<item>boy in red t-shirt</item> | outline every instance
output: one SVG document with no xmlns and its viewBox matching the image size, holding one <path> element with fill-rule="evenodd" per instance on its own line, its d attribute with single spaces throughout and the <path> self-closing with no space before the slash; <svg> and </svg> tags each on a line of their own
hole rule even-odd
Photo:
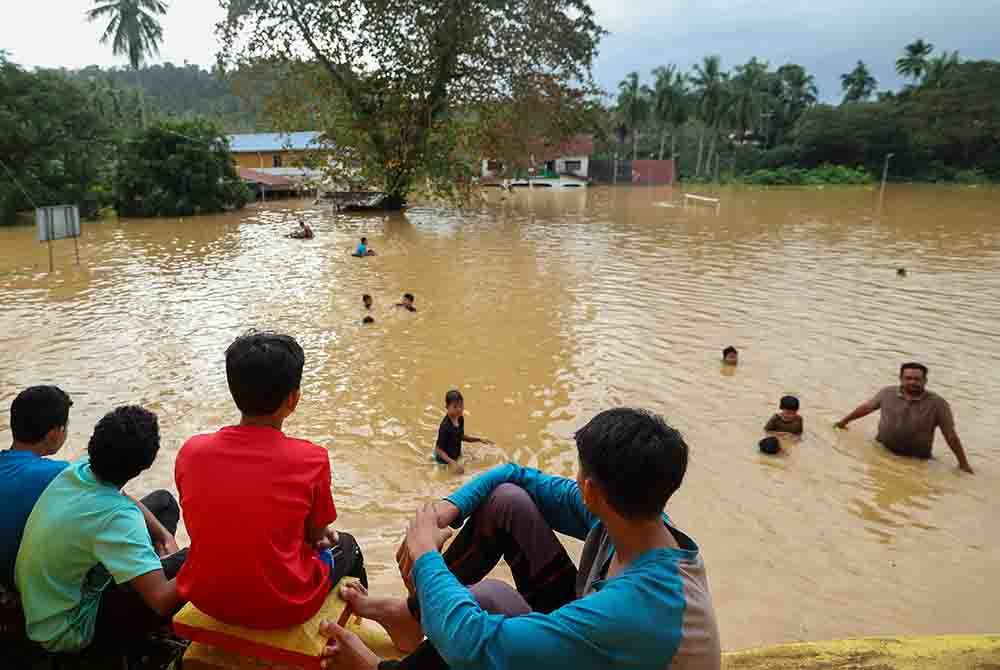
<svg viewBox="0 0 1000 670">
<path fill-rule="evenodd" d="M 176 458 L 175 477 L 191 545 L 188 558 L 176 581 L 180 595 L 206 613 L 226 623 L 261 629 L 287 627 L 305 622 L 319 610 L 332 586 L 344 576 L 354 576 L 367 583 L 362 554 L 354 538 L 329 526 L 337 516 L 331 493 L 331 468 L 326 450 L 308 441 L 287 437 L 281 430 L 284 420 L 295 411 L 299 401 L 305 352 L 291 336 L 252 331 L 236 339 L 226 351 L 226 373 L 231 394 L 242 415 L 239 425 L 226 427 L 217 432 L 193 437 L 184 444 Z"/>
</svg>

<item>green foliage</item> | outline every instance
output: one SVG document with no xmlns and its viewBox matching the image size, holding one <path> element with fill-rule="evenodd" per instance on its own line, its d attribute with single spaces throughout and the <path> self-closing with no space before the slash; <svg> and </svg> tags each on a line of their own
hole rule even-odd
<svg viewBox="0 0 1000 670">
<path fill-rule="evenodd" d="M 870 184 L 873 180 L 872 175 L 862 169 L 827 164 L 814 169 L 803 169 L 791 167 L 785 167 L 757 170 L 739 178 L 742 183 L 753 185 L 784 186 L 846 185 Z"/>
<path fill-rule="evenodd" d="M 97 6 L 85 13 L 89 22 L 107 20 L 106 28 L 100 39 L 101 44 L 112 43 L 113 55 L 127 55 L 132 70 L 138 70 L 147 57 L 158 53 L 163 31 L 156 17 L 164 15 L 167 9 L 167 4 L 161 0 L 96 0 Z"/>
<path fill-rule="evenodd" d="M 250 197 L 249 189 L 238 179 L 227 142 L 216 126 L 206 121 L 162 122 L 134 134 L 121 146 L 115 185 L 115 202 L 119 214 L 125 216 L 183 216 L 219 212 L 244 206 Z"/>
<path fill-rule="evenodd" d="M 26 71 L 11 63 L 0 60 L 0 158 L 13 175 L 0 167 L 0 225 L 13 223 L 17 211 L 40 206 L 78 203 L 83 217 L 90 217 L 107 204 L 106 165 L 113 152 L 113 129 L 94 108 L 86 91 L 57 73 Z"/>
<path fill-rule="evenodd" d="M 849 103 L 865 101 L 871 98 L 875 91 L 877 86 L 877 81 L 871 74 L 866 65 L 863 61 L 858 60 L 855 68 L 849 73 L 841 75 L 842 87 L 845 93 L 844 104 Z"/>
</svg>

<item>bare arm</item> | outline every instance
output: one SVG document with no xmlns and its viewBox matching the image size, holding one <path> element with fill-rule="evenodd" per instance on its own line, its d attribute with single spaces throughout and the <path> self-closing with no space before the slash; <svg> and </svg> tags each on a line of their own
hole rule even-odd
<svg viewBox="0 0 1000 670">
<path fill-rule="evenodd" d="M 155 549 L 158 555 L 163 556 L 175 553 L 179 550 L 174 537 L 159 521 L 145 505 L 140 501 L 131 496 L 126 496 L 137 505 L 142 513 Z"/>
<path fill-rule="evenodd" d="M 135 578 L 128 583 L 139 593 L 148 607 L 163 617 L 170 617 L 177 611 L 182 603 L 177 592 L 175 580 L 167 580 L 162 569 L 153 571 Z"/>
<path fill-rule="evenodd" d="M 463 435 L 462 441 L 469 443 L 476 443 L 493 444 L 492 441 L 486 438 Z"/>
<path fill-rule="evenodd" d="M 960 469 L 970 474 L 975 474 L 969 463 L 963 446 L 959 437 L 954 428 L 947 429 L 942 428 L 942 432 L 948 445 L 954 453 L 958 461 Z"/>
<path fill-rule="evenodd" d="M 457 471 L 460 472 L 464 472 L 464 468 L 457 460 L 453 459 L 440 447 L 435 447 L 435 455 Z"/>
<path fill-rule="evenodd" d="M 865 417 L 878 409 L 871 401 L 867 401 L 859 406 L 840 421 L 835 424 L 836 428 L 846 429 L 847 425 L 855 420 Z"/>
</svg>

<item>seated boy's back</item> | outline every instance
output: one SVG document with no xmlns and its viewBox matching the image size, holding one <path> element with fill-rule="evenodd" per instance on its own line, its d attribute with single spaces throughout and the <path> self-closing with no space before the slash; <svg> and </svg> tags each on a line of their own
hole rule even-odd
<svg viewBox="0 0 1000 670">
<path fill-rule="evenodd" d="M 301 623 L 318 611 L 330 589 L 328 569 L 312 545 L 305 543 L 305 528 L 325 526 L 337 518 L 331 492 L 331 473 L 327 452 L 315 444 L 285 436 L 279 429 L 260 426 L 229 426 L 213 434 L 194 437 L 182 447 L 175 465 L 176 481 L 192 547 L 177 582 L 181 596 L 212 616 L 226 622 L 256 628 L 277 628 Z"/>
</svg>

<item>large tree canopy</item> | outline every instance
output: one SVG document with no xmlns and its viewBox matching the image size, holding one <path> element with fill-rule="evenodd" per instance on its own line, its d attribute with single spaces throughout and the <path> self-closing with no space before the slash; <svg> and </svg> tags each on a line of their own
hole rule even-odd
<svg viewBox="0 0 1000 670">
<path fill-rule="evenodd" d="M 327 92 L 324 101 L 340 109 L 324 130 L 334 145 L 352 149 L 363 173 L 401 203 L 418 177 L 451 179 L 455 176 L 442 171 L 442 154 L 457 150 L 452 124 L 482 109 L 513 104 L 516 96 L 548 96 L 554 83 L 565 88 L 591 85 L 590 70 L 602 32 L 587 0 L 346 0 L 222 0 L 229 13 L 220 28 L 223 44 L 221 59 L 227 65 L 279 60 L 316 64 L 322 80 L 314 82 L 315 90 Z"/>
</svg>

